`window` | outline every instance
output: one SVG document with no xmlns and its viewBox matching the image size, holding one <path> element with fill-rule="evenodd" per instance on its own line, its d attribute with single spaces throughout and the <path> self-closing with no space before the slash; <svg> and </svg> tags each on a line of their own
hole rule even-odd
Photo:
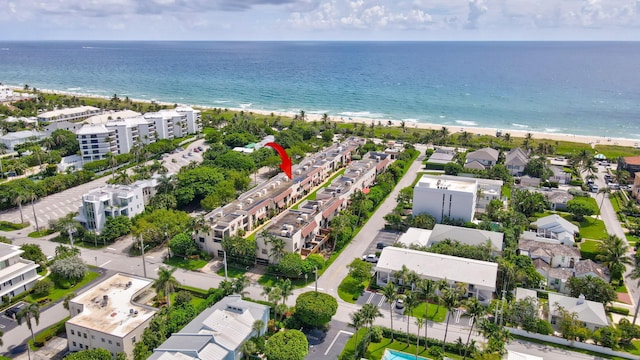
<svg viewBox="0 0 640 360">
<path fill-rule="evenodd" d="M 71 335 L 75 335 L 75 331 L 72 329 L 71 331 Z"/>
<path fill-rule="evenodd" d="M 202 243 L 206 242 L 205 241 L 205 238 L 203 237 L 199 237 L 199 241 Z"/>
<path fill-rule="evenodd" d="M 90 336 L 92 337 L 90 338 L 95 339 L 95 336 L 93 335 Z"/>
<path fill-rule="evenodd" d="M 118 342 L 116 342 L 116 346 L 119 347 L 120 347 L 120 343 Z"/>
<path fill-rule="evenodd" d="M 75 347 L 77 346 L 77 345 L 75 341 L 73 343 L 74 348 Z"/>
<path fill-rule="evenodd" d="M 83 345 L 81 342 L 79 345 L 80 349 L 83 349 Z"/>
<path fill-rule="evenodd" d="M 104 344 L 105 340 L 104 337 L 103 339 L 102 337 L 101 340 Z"/>
<path fill-rule="evenodd" d="M 135 343 L 136 342 L 136 338 L 134 335 L 131 339 L 132 343 Z"/>
<path fill-rule="evenodd" d="M 87 338 L 87 333 L 84 333 L 83 336 L 86 340 Z"/>
<path fill-rule="evenodd" d="M 268 253 L 266 248 L 261 250 L 262 254 L 267 254 Z"/>
</svg>

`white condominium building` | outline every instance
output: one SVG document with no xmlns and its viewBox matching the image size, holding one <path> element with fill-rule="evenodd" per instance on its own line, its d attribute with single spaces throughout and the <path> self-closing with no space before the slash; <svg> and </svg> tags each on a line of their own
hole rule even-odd
<svg viewBox="0 0 640 360">
<path fill-rule="evenodd" d="M 414 188 L 413 205 L 413 215 L 424 213 L 431 215 L 435 218 L 437 222 L 442 222 L 443 218 L 460 219 L 467 222 L 472 220 L 475 212 L 478 188 L 478 182 L 474 179 L 470 179 L 460 178 L 456 180 L 449 179 L 445 180 L 437 176 L 423 175 Z"/>
<path fill-rule="evenodd" d="M 186 125 L 188 134 L 193 134 L 198 133 L 202 131 L 201 114 L 201 110 L 194 110 L 193 108 L 186 106 L 179 106 L 174 109 L 179 113 L 186 115 Z"/>
<path fill-rule="evenodd" d="M 114 217 L 122 215 L 131 218 L 144 211 L 145 205 L 154 193 L 158 182 L 154 179 L 138 181 L 130 185 L 108 185 L 102 188 L 94 189 L 83 195 L 82 199 L 83 203 L 79 209 L 79 214 L 75 219 L 81 223 L 85 228 L 99 232 L 102 230 L 108 217 Z"/>
<path fill-rule="evenodd" d="M 79 129 L 76 133 L 80 148 L 81 155 L 84 161 L 91 161 L 105 159 L 109 153 L 117 154 L 118 146 L 117 148 L 116 130 L 107 128 L 105 125 L 86 125 Z"/>
<path fill-rule="evenodd" d="M 64 121 L 62 120 L 70 121 L 74 121 L 86 119 L 94 115 L 100 114 L 102 111 L 101 109 L 91 106 L 80 106 L 80 107 L 61 109 L 42 113 L 38 115 L 38 122 L 47 122 Z"/>
<path fill-rule="evenodd" d="M 156 131 L 158 135 L 158 139 L 173 139 L 173 138 L 185 136 L 187 132 L 186 119 L 186 114 L 177 112 L 176 110 L 162 110 L 152 113 L 147 113 L 143 116 L 148 120 L 153 121 L 155 124 Z"/>
<path fill-rule="evenodd" d="M 140 341 L 144 331 L 158 309 L 137 302 L 138 298 L 151 287 L 153 280 L 132 275 L 117 273 L 109 278 L 69 301 L 69 311 L 71 318 L 65 323 L 69 350 L 73 352 L 78 351 L 100 348 L 108 350 L 114 357 L 118 353 L 124 353 L 128 358 L 132 358 L 136 342 Z"/>
<path fill-rule="evenodd" d="M 40 277 L 36 270 L 39 265 L 30 260 L 22 259 L 20 256 L 24 251 L 17 246 L 3 243 L 0 243 L 0 305 L 7 302 L 13 297 L 29 290 Z"/>
<path fill-rule="evenodd" d="M 118 154 L 122 154 L 129 153 L 133 147 L 137 144 L 140 146 L 155 142 L 155 124 L 140 116 L 108 122 L 104 125 L 115 132 L 116 142 Z"/>
</svg>

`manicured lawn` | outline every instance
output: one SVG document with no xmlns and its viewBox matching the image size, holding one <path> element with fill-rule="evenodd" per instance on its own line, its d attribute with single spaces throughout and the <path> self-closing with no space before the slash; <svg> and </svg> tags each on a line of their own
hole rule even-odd
<svg viewBox="0 0 640 360">
<path fill-rule="evenodd" d="M 362 292 L 367 286 L 367 282 L 360 283 L 355 279 L 349 276 L 347 276 L 340 284 L 338 288 L 338 294 L 341 299 L 346 302 L 351 303 L 356 303 L 357 298 L 358 299 Z"/>
<path fill-rule="evenodd" d="M 640 238 L 636 236 L 632 235 L 626 234 L 626 238 L 629 243 L 629 245 L 633 247 L 639 240 L 640 242 Z"/>
<path fill-rule="evenodd" d="M 366 359 L 381 360 L 385 350 L 386 349 L 401 351 L 415 356 L 416 352 L 415 344 L 408 344 L 404 342 L 396 341 L 390 341 L 392 340 L 384 337 L 380 343 L 370 343 L 367 349 L 365 356 Z M 353 357 L 355 346 L 355 336 L 351 336 L 351 337 L 346 344 L 339 358 L 346 359 L 354 358 Z M 424 358 L 432 358 L 429 354 L 428 349 L 426 352 L 422 345 L 418 350 L 418 356 Z M 458 354 L 446 352 L 445 356 L 451 359 L 460 359 L 463 357 Z M 368 329 L 360 329 L 358 332 L 358 342 L 365 336 Z M 421 331 L 421 337 L 425 336 Z"/>
<path fill-rule="evenodd" d="M 607 156 L 608 161 L 615 161 L 618 157 L 623 156 L 631 156 L 640 155 L 640 150 L 634 149 L 635 148 L 613 145 L 603 145 L 597 144 L 595 146 L 595 150 Z"/>
<path fill-rule="evenodd" d="M 199 269 L 205 266 L 208 261 L 203 259 L 187 259 L 180 257 L 175 256 L 162 262 L 170 266 L 179 267 L 191 271 Z"/>
<path fill-rule="evenodd" d="M 206 300 L 195 296 L 193 296 L 190 302 L 193 306 L 197 308 L 199 305 L 205 301 Z M 171 304 L 174 304 L 175 302 L 175 298 L 177 294 L 177 292 L 171 293 L 171 297 L 170 295 L 171 300 Z"/>
<path fill-rule="evenodd" d="M 598 220 L 591 218 L 585 218 L 580 224 L 580 235 L 584 238 L 599 240 L 604 240 L 608 238 L 608 234 L 603 221 L 599 219 Z"/>
<path fill-rule="evenodd" d="M 66 289 L 62 288 L 55 287 L 51 289 L 49 295 L 42 297 L 34 297 L 32 294 L 26 297 L 27 301 L 34 302 L 42 301 L 43 298 L 48 298 L 50 301 L 46 303 L 52 303 L 57 301 L 61 299 L 68 294 L 76 291 L 93 280 L 99 277 L 100 275 L 99 273 L 91 271 L 87 271 L 83 280 L 78 283 L 74 286 Z"/>
<path fill-rule="evenodd" d="M 628 293 L 626 286 L 624 284 L 616 286 L 615 290 L 619 293 Z"/>
<path fill-rule="evenodd" d="M 633 340 L 631 343 L 631 344 L 623 346 L 623 350 L 631 354 L 640 356 L 640 340 Z"/>
<path fill-rule="evenodd" d="M 600 242 L 599 241 L 589 240 L 584 240 L 580 243 L 580 247 L 581 257 L 585 259 L 590 259 L 594 260 L 595 258 L 598 253 L 597 247 Z"/>
<path fill-rule="evenodd" d="M 237 278 L 241 276 L 246 273 L 247 269 L 233 266 L 227 266 L 227 274 L 229 278 Z M 221 276 L 224 276 L 225 274 L 224 266 L 223 265 L 216 273 Z"/>
<path fill-rule="evenodd" d="M 510 199 L 511 195 L 511 190 L 512 190 L 510 186 L 502 186 L 501 191 L 501 195 Z"/>
<path fill-rule="evenodd" d="M 28 234 L 28 237 L 35 238 L 39 238 L 48 235 L 52 234 L 54 232 L 53 230 L 45 229 L 44 230 L 36 231 L 34 231 Z"/>
<path fill-rule="evenodd" d="M 440 306 L 438 310 L 438 305 L 429 303 L 428 306 L 428 310 L 429 320 L 436 322 L 444 322 L 447 312 L 445 306 Z M 413 310 L 412 317 L 420 318 L 424 316 L 426 308 L 425 302 L 423 301 Z"/>
<path fill-rule="evenodd" d="M 278 281 L 284 279 L 268 273 L 263 275 L 258 279 L 258 283 L 262 286 L 275 286 Z M 299 279 L 290 279 L 292 284 L 295 288 L 299 288 L 307 285 L 304 278 Z M 309 278 L 309 283 L 313 283 L 314 277 L 312 274 Z"/>
<path fill-rule="evenodd" d="M 620 198 L 620 195 L 616 192 L 612 193 L 614 194 L 610 194 L 609 199 L 609 200 L 611 203 L 613 208 L 616 213 L 620 212 L 621 205 L 623 204 Z"/>
<path fill-rule="evenodd" d="M 578 203 L 582 203 L 591 208 L 595 210 L 597 215 L 598 209 L 598 204 L 595 199 L 591 197 L 575 196 L 573 199 L 573 201 Z"/>
<path fill-rule="evenodd" d="M 3 231 L 8 232 L 22 229 L 29 226 L 29 223 L 27 222 L 23 224 L 9 222 L 7 221 L 0 221 L 0 231 Z"/>
</svg>

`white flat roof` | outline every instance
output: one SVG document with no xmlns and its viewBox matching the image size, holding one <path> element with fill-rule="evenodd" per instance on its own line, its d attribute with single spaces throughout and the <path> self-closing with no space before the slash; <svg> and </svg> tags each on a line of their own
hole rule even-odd
<svg viewBox="0 0 640 360">
<path fill-rule="evenodd" d="M 99 111 L 100 109 L 96 107 L 90 106 L 79 106 L 81 107 L 68 108 L 56 110 L 51 111 L 39 114 L 38 117 L 43 118 L 48 118 L 57 117 L 63 115 L 69 115 L 80 114 L 89 111 Z"/>
<path fill-rule="evenodd" d="M 461 178 L 457 180 L 443 179 L 438 176 L 433 176 L 424 174 L 421 178 L 416 185 L 416 188 L 443 189 L 454 191 L 467 192 L 471 192 L 475 193 L 477 188 L 477 180 L 470 178 Z"/>
<path fill-rule="evenodd" d="M 112 120 L 123 119 L 134 117 L 141 116 L 141 113 L 130 110 L 123 110 L 117 111 L 106 112 L 102 114 L 89 117 L 84 122 L 91 124 L 104 124 Z"/>
<path fill-rule="evenodd" d="M 393 247 L 385 247 L 382 251 L 378 262 L 375 267 L 376 270 L 381 270 L 387 272 L 395 272 L 401 270 L 403 265 L 422 276 L 434 279 L 446 279 L 452 281 L 483 286 L 495 290 L 498 264 L 496 263 L 482 261 L 415 250 Z"/>
<path fill-rule="evenodd" d="M 410 227 L 397 241 L 397 242 L 406 246 L 414 245 L 427 247 L 429 239 L 432 233 L 432 230 Z"/>
<path fill-rule="evenodd" d="M 76 135 L 85 135 L 100 134 L 109 133 L 110 131 L 111 130 L 107 129 L 105 125 L 99 124 L 87 124 L 82 126 L 83 127 L 78 130 L 77 129 Z"/>
<path fill-rule="evenodd" d="M 84 293 L 74 298 L 70 302 L 84 305 L 83 311 L 69 320 L 69 324 L 110 334 L 116 336 L 123 337 L 142 324 L 155 314 L 157 309 L 137 305 L 132 302 L 133 296 L 139 291 L 152 284 L 153 280 L 139 277 L 125 275 L 118 273 L 96 285 Z M 109 298 L 104 304 L 103 300 L 105 295 Z M 137 315 L 133 315 L 132 311 L 138 311 Z"/>
</svg>

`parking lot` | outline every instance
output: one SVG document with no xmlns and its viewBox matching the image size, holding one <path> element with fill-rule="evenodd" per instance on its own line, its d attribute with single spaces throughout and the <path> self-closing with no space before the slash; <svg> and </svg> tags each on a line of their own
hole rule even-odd
<svg viewBox="0 0 640 360">
<path fill-rule="evenodd" d="M 382 243 L 388 246 L 393 244 L 397 239 L 399 237 L 399 233 L 395 231 L 391 231 L 383 230 L 384 231 L 379 231 L 377 235 L 369 245 L 366 251 L 361 255 L 375 254 L 382 251 L 381 249 L 377 247 L 377 243 Z"/>
<path fill-rule="evenodd" d="M 6 332 L 18 326 L 17 321 L 13 318 L 6 315 L 5 312 L 9 309 L 13 308 L 19 305 L 20 304 L 26 304 L 23 302 L 19 302 L 17 303 L 4 309 L 0 314 L 0 331 L 5 332 Z"/>
</svg>

